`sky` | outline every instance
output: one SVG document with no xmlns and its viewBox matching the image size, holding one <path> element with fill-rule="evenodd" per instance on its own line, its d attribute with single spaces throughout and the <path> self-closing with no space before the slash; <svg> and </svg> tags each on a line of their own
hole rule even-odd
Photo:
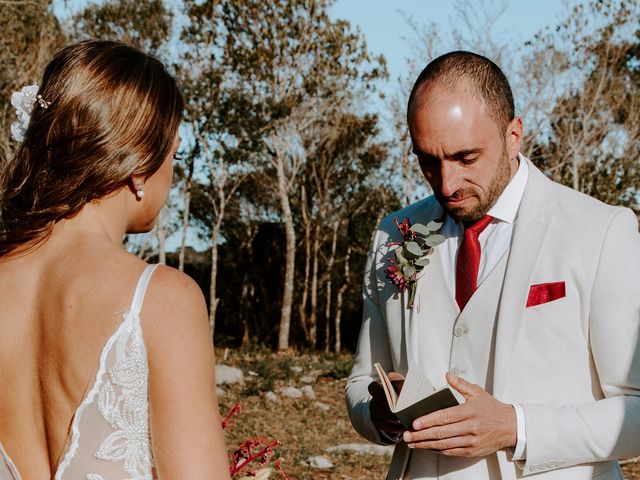
<svg viewBox="0 0 640 480">
<path fill-rule="evenodd" d="M 443 29 L 443 34 L 447 33 L 444 29 L 450 29 L 452 24 L 462 29 L 461 23 L 456 18 L 455 0 L 336 0 L 331 13 L 332 17 L 347 19 L 353 26 L 358 26 L 364 35 L 371 53 L 385 55 L 391 79 L 406 75 L 408 71 L 406 59 L 412 56 L 411 40 L 414 36 L 401 12 L 420 24 L 427 25 L 434 22 Z M 564 0 L 510 0 L 506 1 L 494 0 L 469 0 L 478 5 L 484 5 L 495 10 L 501 5 L 505 5 L 506 9 L 498 19 L 492 31 L 500 41 L 509 41 L 514 48 L 521 45 L 545 26 L 553 25 L 561 19 L 568 8 Z M 421 67 L 424 62 L 414 59 Z"/>
</svg>

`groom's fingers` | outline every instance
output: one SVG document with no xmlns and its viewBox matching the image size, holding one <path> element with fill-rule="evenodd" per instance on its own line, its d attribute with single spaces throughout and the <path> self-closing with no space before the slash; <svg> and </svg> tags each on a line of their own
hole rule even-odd
<svg viewBox="0 0 640 480">
<path fill-rule="evenodd" d="M 465 436 L 470 434 L 468 422 L 459 422 L 446 425 L 433 427 L 416 431 L 406 431 L 403 436 L 404 441 L 409 444 L 423 442 L 436 442 L 446 440 L 457 437 Z M 424 448 L 431 448 L 429 447 L 421 447 Z"/>
<path fill-rule="evenodd" d="M 485 390 L 480 386 L 467 381 L 461 377 L 455 376 L 450 372 L 446 372 L 445 378 L 448 384 L 464 396 L 465 399 L 470 398 L 469 397 L 485 393 Z"/>
<path fill-rule="evenodd" d="M 466 452 L 471 455 L 469 448 L 472 444 L 473 438 L 470 436 L 457 436 L 439 440 L 432 440 L 408 443 L 407 446 L 413 449 L 417 448 L 426 449 L 439 452 L 443 454 L 454 455 L 453 451 Z M 460 456 L 466 456 L 463 452 Z"/>
<path fill-rule="evenodd" d="M 468 414 L 466 404 L 462 404 L 457 406 L 446 408 L 415 419 L 412 425 L 414 430 L 422 430 L 437 426 L 446 425 L 459 422 L 468 418 Z"/>
</svg>

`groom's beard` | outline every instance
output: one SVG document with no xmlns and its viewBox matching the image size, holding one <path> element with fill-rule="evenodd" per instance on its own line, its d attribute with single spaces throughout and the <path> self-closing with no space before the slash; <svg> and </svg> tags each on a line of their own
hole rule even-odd
<svg viewBox="0 0 640 480">
<path fill-rule="evenodd" d="M 505 152 L 499 164 L 495 175 L 485 191 L 481 191 L 473 187 L 459 189 L 452 195 L 448 197 L 444 197 L 440 192 L 434 191 L 435 196 L 447 214 L 455 220 L 462 222 L 471 222 L 479 219 L 487 213 L 493 206 L 508 184 L 511 178 L 510 164 L 507 153 Z M 467 197 L 474 197 L 478 200 L 475 204 L 467 207 L 447 207 L 446 200 L 453 200 Z"/>
</svg>

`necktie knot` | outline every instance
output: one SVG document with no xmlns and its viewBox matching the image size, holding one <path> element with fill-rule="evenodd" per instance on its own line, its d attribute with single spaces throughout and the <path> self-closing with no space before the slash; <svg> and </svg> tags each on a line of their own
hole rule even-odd
<svg viewBox="0 0 640 480">
<path fill-rule="evenodd" d="M 474 233 L 477 236 L 490 224 L 493 219 L 490 215 L 484 215 L 484 216 L 472 223 L 465 222 L 463 224 L 465 228 L 465 232 L 470 231 Z"/>
</svg>

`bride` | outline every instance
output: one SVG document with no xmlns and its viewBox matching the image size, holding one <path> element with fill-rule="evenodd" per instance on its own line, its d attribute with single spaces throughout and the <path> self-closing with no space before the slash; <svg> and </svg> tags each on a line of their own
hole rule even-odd
<svg viewBox="0 0 640 480">
<path fill-rule="evenodd" d="M 173 79 L 158 60 L 121 43 L 92 40 L 65 47 L 48 65 L 38 91 L 31 91 L 32 111 L 29 119 L 23 116 L 31 107 L 28 101 L 22 112 L 26 130 L 12 129 L 24 141 L 2 173 L 0 261 L 0 479 L 146 480 L 155 479 L 229 479 L 228 467 L 217 404 L 214 374 L 214 355 L 205 302 L 198 286 L 187 276 L 167 266 L 147 265 L 122 247 L 123 234 L 150 231 L 172 185 L 172 159 L 179 145 L 178 130 L 184 103 Z"/>
</svg>

